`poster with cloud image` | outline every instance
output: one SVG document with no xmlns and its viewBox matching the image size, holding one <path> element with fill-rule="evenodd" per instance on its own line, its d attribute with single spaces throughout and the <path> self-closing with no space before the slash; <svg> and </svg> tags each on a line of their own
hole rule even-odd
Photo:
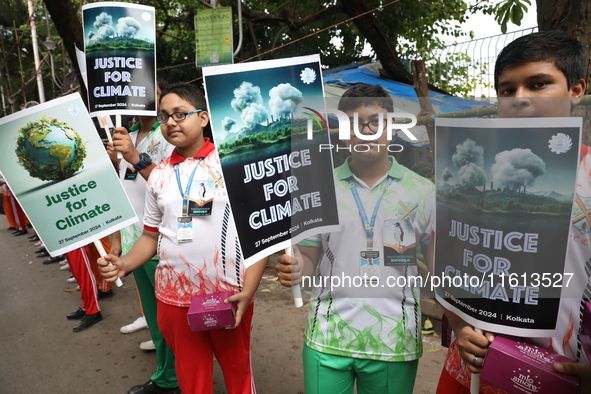
<svg viewBox="0 0 591 394">
<path fill-rule="evenodd" d="M 156 94 L 155 11 L 153 7 L 127 3 L 107 2 L 84 4 L 82 11 L 89 111 L 93 116 L 100 113 L 155 116 L 157 111 Z"/>
<path fill-rule="evenodd" d="M 320 151 L 320 145 L 329 143 L 327 122 L 316 122 L 311 114 L 324 106 L 322 78 L 319 55 L 203 68 L 205 86 L 214 138 L 245 261 L 247 266 L 310 235 L 339 230 L 334 187 L 331 151 Z M 311 133 L 307 132 L 309 124 Z"/>
<path fill-rule="evenodd" d="M 560 298 L 574 282 L 570 273 L 564 271 L 570 229 L 580 145 L 581 118 L 529 118 L 522 119 L 436 119 L 436 190 L 437 196 L 435 262 L 434 274 L 442 281 L 436 289 L 436 299 L 472 325 L 491 332 L 533 337 L 550 336 L 555 329 Z"/>
</svg>

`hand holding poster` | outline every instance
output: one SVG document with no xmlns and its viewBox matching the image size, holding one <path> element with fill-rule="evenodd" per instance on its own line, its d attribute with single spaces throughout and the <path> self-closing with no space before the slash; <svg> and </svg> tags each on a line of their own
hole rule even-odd
<svg viewBox="0 0 591 394">
<path fill-rule="evenodd" d="M 471 324 L 487 331 L 520 336 L 539 337 L 551 336 L 555 329 L 561 292 L 570 285 L 569 273 L 564 271 L 580 142 L 581 118 L 546 118 L 542 119 L 436 119 L 436 164 L 437 214 L 434 280 L 437 300 Z"/>
<path fill-rule="evenodd" d="M 85 45 L 88 99 L 91 116 L 104 110 L 112 114 L 124 114 L 156 116 L 156 102 L 155 12 L 153 7 L 127 3 L 107 2 L 100 2 L 83 5 L 83 25 Z"/>
<path fill-rule="evenodd" d="M 15 196 L 32 223 L 51 256 L 56 256 L 88 244 L 137 221 L 137 217 L 121 185 L 88 113 L 78 93 L 41 104 L 0 119 L 0 146 L 7 147 L 0 159 L 0 169 Z"/>
<path fill-rule="evenodd" d="M 328 131 L 325 127 L 322 132 L 314 133 L 314 139 L 307 140 L 306 127 L 307 121 L 303 119 L 303 133 L 295 132 L 292 123 L 292 114 L 306 109 L 301 108 L 304 96 L 322 100 L 323 90 L 319 59 L 318 55 L 303 57 L 225 66 L 205 67 L 203 71 L 213 132 L 245 261 L 247 266 L 310 235 L 339 230 L 334 191 L 333 172 L 330 152 L 318 150 L 320 142 L 328 143 Z"/>
</svg>

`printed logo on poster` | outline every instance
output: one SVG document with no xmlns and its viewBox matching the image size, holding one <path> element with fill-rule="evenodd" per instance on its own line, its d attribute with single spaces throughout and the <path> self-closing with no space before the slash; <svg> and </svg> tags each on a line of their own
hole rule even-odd
<svg viewBox="0 0 591 394">
<path fill-rule="evenodd" d="M 397 134 L 396 130 L 402 131 L 410 140 L 414 141 L 418 140 L 409 129 L 417 125 L 417 119 L 415 115 L 409 113 L 397 112 L 388 112 L 386 116 L 381 112 L 367 123 L 360 122 L 358 112 L 353 112 L 353 120 L 343 111 L 336 109 L 331 109 L 315 110 L 309 107 L 303 108 L 312 112 L 304 112 L 309 118 L 307 121 L 307 140 L 313 140 L 314 126 L 316 125 L 318 130 L 322 131 L 329 130 L 329 120 L 338 121 L 338 139 L 344 141 L 349 140 L 354 136 L 361 140 L 370 142 L 378 140 L 385 132 L 389 141 Z M 337 152 L 343 150 L 361 152 L 369 151 L 373 146 L 377 146 L 378 150 L 385 149 L 391 153 L 402 152 L 403 146 L 399 144 L 387 144 L 373 143 L 372 145 L 366 144 L 360 144 L 345 146 L 346 147 L 330 144 L 319 144 L 319 152 L 323 150 L 336 150 Z M 411 121 L 407 123 L 396 123 L 397 118 L 399 120 L 406 119 Z M 326 114 L 326 119 L 322 114 Z M 369 132 L 364 130 L 369 128 Z"/>
</svg>

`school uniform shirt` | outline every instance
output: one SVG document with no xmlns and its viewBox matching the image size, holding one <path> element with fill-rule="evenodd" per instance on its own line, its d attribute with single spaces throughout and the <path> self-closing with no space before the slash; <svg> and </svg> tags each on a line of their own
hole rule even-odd
<svg viewBox="0 0 591 394">
<path fill-rule="evenodd" d="M 149 178 L 147 186 L 144 220 L 144 229 L 159 232 L 158 243 L 158 252 L 159 264 L 156 271 L 156 297 L 166 304 L 182 307 L 190 307 L 192 296 L 227 291 L 241 292 L 245 272 L 239 244 L 218 157 L 211 142 L 206 138 L 206 142 L 195 157 L 184 159 L 175 149 L 171 156 L 158 165 L 152 172 Z M 175 163 L 179 165 L 181 188 L 185 192 L 190 175 L 196 167 L 190 192 L 190 199 L 197 201 L 201 183 L 213 188 L 213 203 L 211 216 L 194 216 L 191 221 L 193 238 L 192 242 L 177 242 L 178 219 L 182 214 L 182 198 L 174 168 Z"/>
<path fill-rule="evenodd" d="M 371 188 L 353 174 L 349 168 L 350 158 L 335 170 L 336 193 L 341 231 L 309 238 L 300 245 L 322 247 L 324 254 L 315 275 L 314 293 L 311 299 L 305 334 L 305 344 L 318 352 L 348 357 L 387 361 L 408 361 L 418 359 L 422 354 L 420 295 L 420 286 L 410 280 L 400 285 L 388 285 L 387 278 L 419 276 L 416 263 L 396 266 L 384 266 L 384 231 L 394 232 L 393 220 L 407 220 L 406 236 L 410 237 L 413 232 L 417 245 L 430 243 L 434 222 L 434 187 L 433 183 L 400 165 L 391 157 L 392 166 L 388 173 Z M 366 286 L 358 287 L 359 282 L 331 288 L 330 277 L 359 277 L 361 273 L 361 262 L 360 253 L 367 250 L 367 235 L 349 184 L 349 179 L 353 179 L 369 222 L 379 197 L 383 195 L 374 225 L 373 250 L 380 251 L 380 281 L 377 288 Z M 325 283 L 321 278 L 329 278 Z M 390 233 L 389 239 L 396 236 Z"/>
<path fill-rule="evenodd" d="M 139 221 L 120 230 L 121 238 L 122 254 L 126 254 L 131 248 L 142 233 L 142 225 L 143 219 L 146 188 L 147 182 L 139 173 L 135 172 L 136 176 L 135 179 L 124 179 L 129 168 L 133 170 L 133 165 L 122 158 L 119 167 L 119 174 L 121 182 L 126 193 L 139 220 Z M 151 129 L 147 135 L 136 145 L 138 134 L 140 127 L 140 122 L 136 122 L 130 129 L 129 135 L 137 150 L 141 153 L 147 153 L 154 164 L 158 164 L 171 155 L 174 147 L 165 140 L 161 132 L 160 124 L 157 122 L 152 125 Z"/>
<path fill-rule="evenodd" d="M 573 213 L 572 214 L 567 253 L 564 270 L 565 274 L 573 274 L 567 287 L 563 288 L 560 301 L 555 335 L 550 338 L 528 338 L 538 345 L 578 362 L 589 364 L 591 360 L 587 358 L 582 350 L 579 336 L 581 328 L 584 301 L 591 301 L 591 148 L 582 144 L 580 165 L 578 170 Z M 448 350 L 444 367 L 456 380 L 466 387 L 470 387 L 471 374 L 463 362 L 458 352 L 457 345 L 454 341 Z M 504 391 L 481 380 L 481 392 L 488 394 L 506 393 Z M 569 277 L 565 276 L 561 284 L 565 286 Z"/>
</svg>

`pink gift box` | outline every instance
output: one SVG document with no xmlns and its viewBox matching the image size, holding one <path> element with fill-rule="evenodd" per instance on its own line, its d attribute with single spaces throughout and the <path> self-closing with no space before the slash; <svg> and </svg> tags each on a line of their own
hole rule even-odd
<svg viewBox="0 0 591 394">
<path fill-rule="evenodd" d="M 520 394 L 576 394 L 579 383 L 578 377 L 562 374 L 555 371 L 552 366 L 554 362 L 565 362 L 574 363 L 575 361 L 518 338 L 497 336 L 489 347 L 481 375 L 481 379 L 511 393 Z"/>
<path fill-rule="evenodd" d="M 188 321 L 192 331 L 202 331 L 230 327 L 235 326 L 235 321 L 236 303 L 224 303 L 224 300 L 235 294 L 232 291 L 224 292 L 194 296 L 188 312 Z"/>
<path fill-rule="evenodd" d="M 582 325 L 580 337 L 583 352 L 586 354 L 587 360 L 591 361 L 591 302 L 586 302 L 584 308 L 583 312 Z"/>
</svg>

